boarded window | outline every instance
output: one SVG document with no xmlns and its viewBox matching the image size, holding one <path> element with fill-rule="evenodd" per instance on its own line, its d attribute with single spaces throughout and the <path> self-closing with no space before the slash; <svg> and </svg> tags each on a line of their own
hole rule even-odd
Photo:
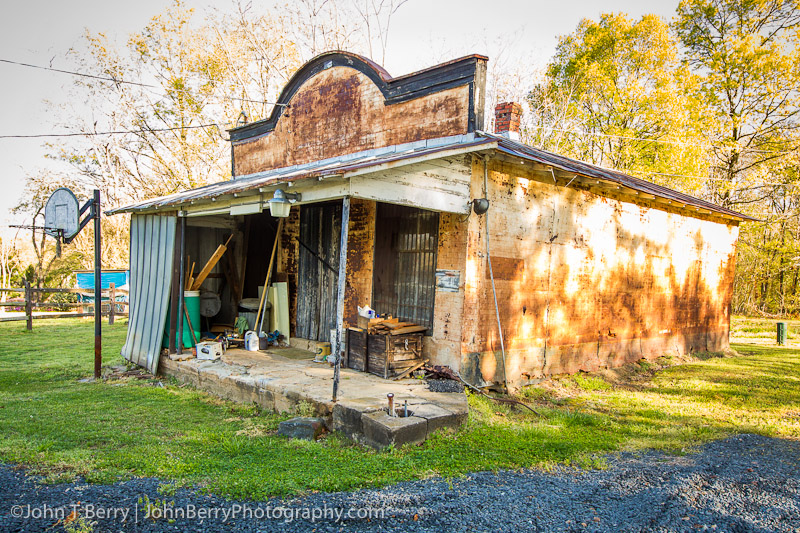
<svg viewBox="0 0 800 533">
<path fill-rule="evenodd" d="M 302 339 L 325 341 L 330 341 L 330 330 L 336 328 L 337 289 L 340 247 L 342 212 L 342 203 L 333 204 L 305 205 L 300 208 L 300 237 L 298 275 L 297 316 L 296 335 Z"/>
<path fill-rule="evenodd" d="M 428 327 L 427 335 L 432 333 L 435 290 L 435 273 L 437 256 L 439 217 L 438 213 L 415 208 L 379 203 L 377 207 L 373 288 L 373 308 L 382 315 L 388 314 L 405 321 L 411 321 Z"/>
</svg>

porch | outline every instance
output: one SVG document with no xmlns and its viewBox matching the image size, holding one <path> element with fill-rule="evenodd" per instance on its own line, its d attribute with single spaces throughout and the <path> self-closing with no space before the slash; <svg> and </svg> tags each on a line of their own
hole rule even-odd
<svg viewBox="0 0 800 533">
<path fill-rule="evenodd" d="M 464 393 L 441 393 L 429 391 L 426 381 L 417 379 L 386 380 L 370 374 L 342 368 L 337 402 L 332 402 L 333 368 L 326 363 L 314 363 L 312 352 L 290 347 L 275 347 L 265 351 L 251 352 L 238 349 L 228 350 L 217 362 L 194 359 L 175 361 L 164 355 L 160 360 L 159 371 L 214 395 L 237 402 L 257 405 L 262 408 L 286 413 L 309 414 L 309 410 L 324 420 L 329 430 L 342 432 L 356 441 L 379 448 L 387 446 L 423 442 L 434 431 L 445 428 L 457 429 L 467 420 L 468 406 Z M 393 393 L 397 407 L 408 405 L 409 417 L 389 417 L 387 411 L 387 393 Z"/>
</svg>

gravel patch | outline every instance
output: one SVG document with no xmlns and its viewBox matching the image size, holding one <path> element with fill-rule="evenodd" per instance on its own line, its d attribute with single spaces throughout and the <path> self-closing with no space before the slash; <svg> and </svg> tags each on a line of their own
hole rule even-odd
<svg viewBox="0 0 800 533">
<path fill-rule="evenodd" d="M 536 470 L 476 473 L 450 481 L 437 478 L 397 484 L 380 489 L 328 494 L 321 493 L 292 499 L 272 499 L 265 502 L 231 501 L 183 488 L 169 497 L 158 494 L 159 479 L 135 479 L 108 485 L 69 484 L 40 485 L 19 470 L 0 464 L 0 531 L 44 531 L 57 523 L 59 509 L 67 513 L 80 501 L 80 515 L 87 516 L 90 504 L 97 510 L 129 509 L 127 517 L 96 518 L 95 531 L 356 531 L 662 531 L 768 532 L 800 530 L 800 442 L 752 435 L 740 435 L 706 445 L 697 453 L 674 457 L 657 452 L 615 454 L 609 457 L 609 469 L 597 470 L 559 468 L 550 473 Z M 173 520 L 145 518 L 144 495 L 153 503 L 158 499 L 168 501 Z M 35 513 L 51 512 L 47 517 L 20 518 L 13 515 Z M 311 513 L 327 513 L 327 517 L 311 518 Z M 194 518 L 180 517 L 194 509 Z M 63 530 L 60 524 L 51 530 Z"/>
<path fill-rule="evenodd" d="M 464 392 L 464 385 L 457 381 L 446 379 L 432 379 L 427 381 L 429 390 L 433 392 L 454 392 L 459 393 Z"/>
</svg>

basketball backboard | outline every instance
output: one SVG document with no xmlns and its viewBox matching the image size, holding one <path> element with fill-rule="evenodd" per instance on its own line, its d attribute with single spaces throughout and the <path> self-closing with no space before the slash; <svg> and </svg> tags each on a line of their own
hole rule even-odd
<svg viewBox="0 0 800 533">
<path fill-rule="evenodd" d="M 45 233 L 53 237 L 58 238 L 62 236 L 65 238 L 73 237 L 80 229 L 79 221 L 80 209 L 78 201 L 76 197 L 72 191 L 66 188 L 59 188 L 52 193 L 45 206 Z"/>
</svg>

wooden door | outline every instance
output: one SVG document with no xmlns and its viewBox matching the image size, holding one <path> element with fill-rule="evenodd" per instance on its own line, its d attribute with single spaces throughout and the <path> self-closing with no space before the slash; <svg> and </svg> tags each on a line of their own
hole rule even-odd
<svg viewBox="0 0 800 533">
<path fill-rule="evenodd" d="M 330 341 L 330 330 L 336 328 L 336 309 L 342 214 L 342 203 L 337 203 L 302 206 L 300 212 L 300 239 L 298 273 L 297 318 L 296 335 L 304 339 L 322 341 Z"/>
</svg>

